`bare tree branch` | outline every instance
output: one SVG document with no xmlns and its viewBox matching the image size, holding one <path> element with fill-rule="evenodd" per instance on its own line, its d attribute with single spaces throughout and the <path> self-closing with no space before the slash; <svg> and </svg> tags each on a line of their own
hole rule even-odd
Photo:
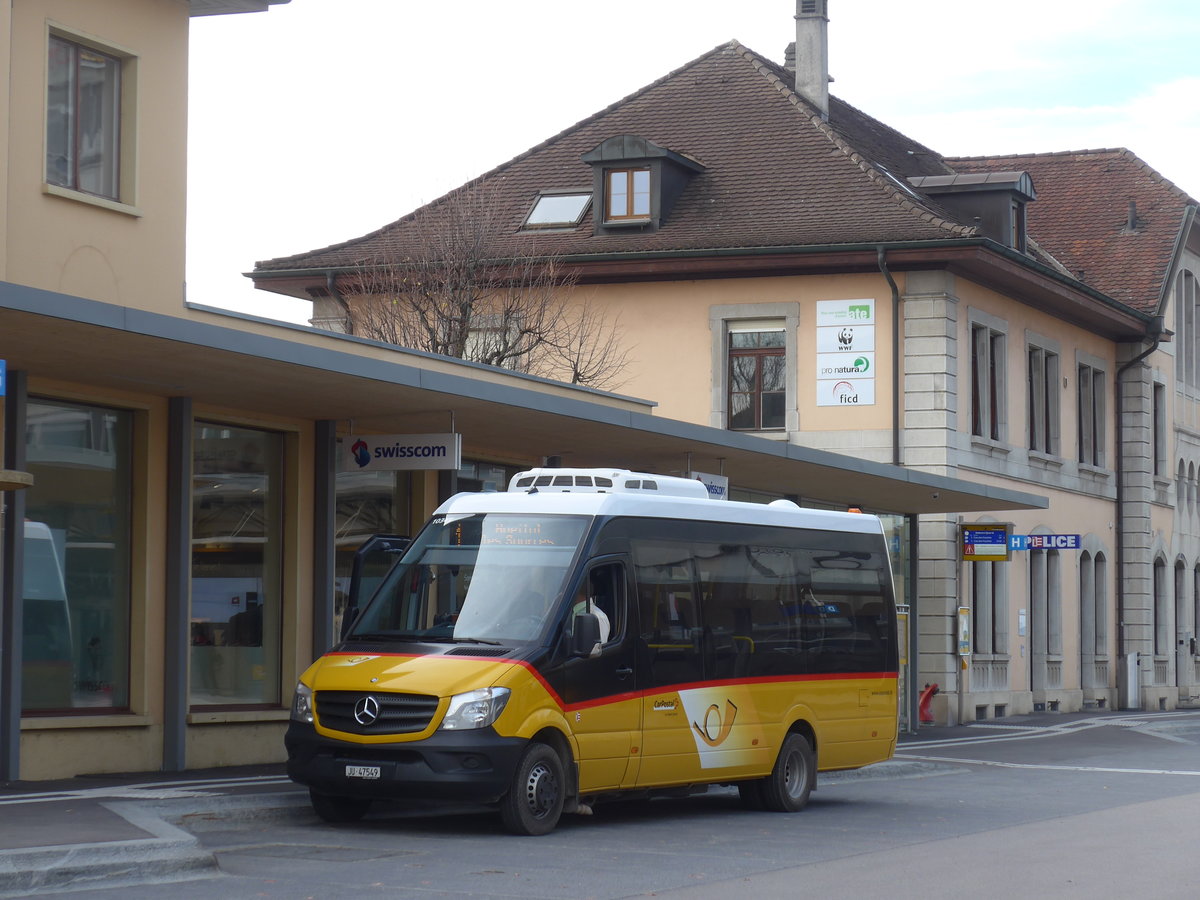
<svg viewBox="0 0 1200 900">
<path fill-rule="evenodd" d="M 619 327 L 593 305 L 575 298 L 576 278 L 556 254 L 540 251 L 532 234 L 527 249 L 519 254 L 498 251 L 502 238 L 510 238 L 512 226 L 499 212 L 497 185 L 481 181 L 466 187 L 441 204 L 425 208 L 409 232 L 414 235 L 406 244 L 361 260 L 353 272 L 339 275 L 336 288 L 347 304 L 347 332 L 390 343 L 582 385 L 611 389 L 618 386 L 630 352 L 622 348 Z"/>
</svg>

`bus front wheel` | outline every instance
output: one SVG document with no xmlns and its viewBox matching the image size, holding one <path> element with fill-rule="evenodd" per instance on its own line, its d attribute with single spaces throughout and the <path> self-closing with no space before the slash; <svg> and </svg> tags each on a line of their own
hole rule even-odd
<svg viewBox="0 0 1200 900">
<path fill-rule="evenodd" d="M 804 808 L 815 783 L 816 770 L 815 755 L 809 742 L 803 735 L 792 732 L 785 737 L 772 771 L 758 786 L 763 808 L 777 812 L 795 812 Z"/>
<path fill-rule="evenodd" d="M 556 827 L 563 810 L 566 785 L 562 761 L 557 753 L 546 744 L 531 743 L 525 751 L 516 769 L 510 789 L 500 804 L 501 818 L 507 830 L 517 835 L 540 835 L 548 833 Z"/>
</svg>

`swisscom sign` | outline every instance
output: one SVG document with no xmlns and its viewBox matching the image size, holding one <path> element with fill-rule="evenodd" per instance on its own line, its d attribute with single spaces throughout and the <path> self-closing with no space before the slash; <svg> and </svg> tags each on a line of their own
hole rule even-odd
<svg viewBox="0 0 1200 900">
<path fill-rule="evenodd" d="M 457 470 L 461 464 L 461 435 L 455 433 L 414 435 L 352 435 L 341 438 L 340 471 L 451 470 Z"/>
</svg>

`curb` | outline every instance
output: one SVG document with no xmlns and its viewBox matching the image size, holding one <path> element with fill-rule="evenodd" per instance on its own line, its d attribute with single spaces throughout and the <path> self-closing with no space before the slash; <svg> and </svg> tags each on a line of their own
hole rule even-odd
<svg viewBox="0 0 1200 900">
<path fill-rule="evenodd" d="M 311 811 L 307 795 L 259 794 L 183 800 L 154 803 L 124 801 L 100 804 L 153 837 L 142 839 L 74 844 L 0 851 L 0 898 L 26 897 L 32 894 L 90 890 L 101 885 L 106 888 L 201 879 L 220 874 L 215 854 L 201 847 L 198 837 L 178 826 L 183 823 L 198 832 L 210 831 L 229 823 L 289 819 Z"/>
</svg>

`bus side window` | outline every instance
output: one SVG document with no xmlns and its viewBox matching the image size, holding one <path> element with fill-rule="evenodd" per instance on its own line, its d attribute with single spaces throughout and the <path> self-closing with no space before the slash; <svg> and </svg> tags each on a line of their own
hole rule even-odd
<svg viewBox="0 0 1200 900">
<path fill-rule="evenodd" d="M 626 613 L 625 594 L 625 570 L 621 563 L 614 562 L 600 565 L 591 569 L 581 585 L 572 607 L 572 615 L 588 612 L 596 614 L 601 623 L 601 644 L 609 644 L 619 641 L 624 633 Z"/>
</svg>

